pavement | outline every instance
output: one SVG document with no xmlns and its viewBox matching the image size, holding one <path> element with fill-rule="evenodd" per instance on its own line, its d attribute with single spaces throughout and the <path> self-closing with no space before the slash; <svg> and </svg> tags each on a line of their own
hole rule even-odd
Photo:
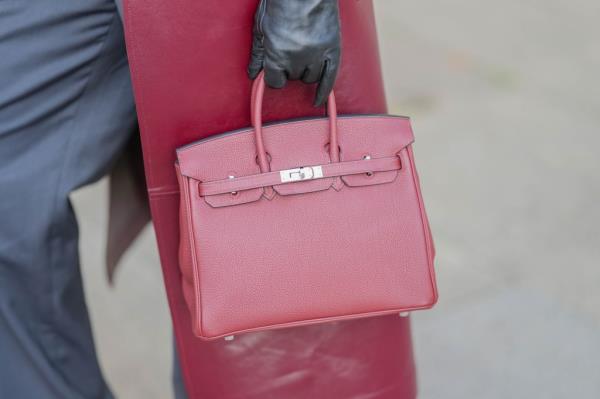
<svg viewBox="0 0 600 399">
<path fill-rule="evenodd" d="M 421 399 L 600 398 L 600 176 L 600 78 L 600 5 L 592 0 L 539 0 L 491 2 L 468 0 L 415 2 L 376 0 L 384 75 L 390 112 L 411 116 L 416 137 L 415 151 L 425 199 L 436 242 L 440 302 L 434 310 L 415 313 L 412 318 Z M 172 398 L 170 385 L 171 349 L 170 323 L 152 228 L 148 228 L 127 254 L 115 288 L 109 288 L 105 282 L 102 263 L 106 225 L 107 181 L 77 191 L 72 197 L 80 221 L 83 276 L 102 368 L 118 398 Z"/>
</svg>

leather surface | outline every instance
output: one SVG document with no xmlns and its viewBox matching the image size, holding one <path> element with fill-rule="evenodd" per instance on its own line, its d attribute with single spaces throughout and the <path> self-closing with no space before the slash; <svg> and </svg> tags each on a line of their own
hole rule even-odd
<svg viewBox="0 0 600 399">
<path fill-rule="evenodd" d="M 179 180 L 181 189 L 181 232 L 180 263 L 195 333 L 199 337 L 209 339 L 251 331 L 386 314 L 431 307 L 437 298 L 433 268 L 433 254 L 419 186 L 415 178 L 414 163 L 406 149 L 414 139 L 408 119 L 386 116 L 353 116 L 337 120 L 334 96 L 330 95 L 328 118 L 283 122 L 261 128 L 260 115 L 254 115 L 254 130 L 233 132 L 178 149 L 178 171 L 183 175 Z M 277 170 L 317 164 L 322 163 L 323 179 L 282 184 L 278 188 L 297 188 L 271 198 L 255 198 L 254 202 L 216 209 L 206 202 L 202 190 L 203 184 L 221 186 L 215 194 L 236 197 L 246 188 L 254 190 L 257 184 L 264 188 L 277 179 Z M 257 154 L 260 150 L 271 154 L 270 165 L 261 166 L 263 173 L 246 175 L 231 170 L 221 154 L 250 166 L 257 163 Z M 340 176 L 349 177 L 362 170 L 363 180 L 350 180 L 351 186 L 336 190 L 332 188 L 334 172 L 335 168 Z M 405 164 L 405 169 L 369 172 L 369 166 L 390 159 L 401 158 L 392 168 Z M 321 157 L 328 142 L 336 143 L 331 157 L 339 160 L 339 152 L 347 153 L 345 163 Z M 319 192 L 306 183 L 326 183 Z M 262 102 L 262 95 L 255 95 L 253 101 Z M 252 105 L 253 112 L 260 112 L 260 106 Z"/>
<path fill-rule="evenodd" d="M 179 228 L 178 216 L 179 192 L 174 167 L 176 148 L 216 133 L 250 126 L 248 113 L 250 86 L 245 70 L 250 49 L 253 16 L 258 1 L 176 0 L 126 0 L 124 4 L 127 46 L 141 131 L 145 168 L 152 213 L 178 349 L 188 393 L 192 399 L 274 398 L 299 399 L 313 398 L 336 399 L 414 399 L 416 392 L 414 362 L 411 343 L 409 320 L 395 315 L 310 326 L 245 334 L 230 342 L 221 340 L 206 342 L 194 337 L 189 313 L 184 297 L 178 260 Z M 375 26 L 371 1 L 340 1 L 344 57 L 335 88 L 340 113 L 385 113 L 386 109 L 380 70 Z M 291 82 L 284 90 L 267 92 L 264 117 L 268 121 L 308 116 L 323 116 L 323 111 L 310 106 L 315 88 Z"/>
<path fill-rule="evenodd" d="M 371 159 L 361 159 L 350 161 L 343 161 L 310 166 L 305 166 L 289 170 L 282 170 L 238 177 L 229 177 L 225 179 L 204 182 L 198 178 L 197 190 L 198 194 L 205 199 L 214 195 L 229 194 L 235 197 L 243 191 L 275 186 L 280 189 L 276 192 L 281 195 L 287 195 L 313 192 L 332 187 L 334 177 L 344 177 L 356 175 L 363 175 L 367 177 L 373 177 L 377 174 L 401 169 L 401 161 L 397 155 Z M 310 181 L 282 180 L 282 175 L 287 177 L 290 173 L 297 175 L 313 176 L 310 180 L 322 180 L 328 183 L 323 187 L 307 187 L 303 185 Z M 353 186 L 388 183 L 394 180 L 398 173 L 394 173 L 391 179 L 380 180 L 376 179 L 372 182 L 367 179 L 361 184 L 353 184 Z M 285 187 L 289 187 L 293 190 L 281 191 Z"/>
</svg>

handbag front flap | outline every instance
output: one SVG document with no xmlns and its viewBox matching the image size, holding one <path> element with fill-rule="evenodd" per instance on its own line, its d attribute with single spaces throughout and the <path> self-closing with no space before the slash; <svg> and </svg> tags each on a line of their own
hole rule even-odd
<svg viewBox="0 0 600 399">
<path fill-rule="evenodd" d="M 207 138 L 177 149 L 177 155 L 181 174 L 192 179 L 199 184 L 216 182 L 243 177 L 253 178 L 261 175 L 256 153 L 253 128 L 249 128 Z M 325 165 L 334 166 L 329 157 L 329 142 L 328 119 L 324 118 L 309 119 L 274 123 L 263 127 L 265 147 L 268 156 L 270 171 L 283 173 L 307 166 L 320 168 Z M 340 116 L 337 121 L 338 131 L 338 144 L 340 148 L 340 161 L 381 160 L 397 156 L 399 152 L 414 141 L 409 118 L 383 115 Z M 275 184 L 260 185 L 224 193 L 203 195 L 205 201 L 214 207 L 237 205 L 259 200 L 268 188 L 272 187 L 279 195 L 302 194 L 329 189 L 337 178 L 326 176 L 296 181 L 279 181 Z M 358 173 L 354 170 L 340 176 L 345 185 L 352 187 L 389 183 L 397 176 L 398 170 L 375 170 L 361 169 Z"/>
</svg>

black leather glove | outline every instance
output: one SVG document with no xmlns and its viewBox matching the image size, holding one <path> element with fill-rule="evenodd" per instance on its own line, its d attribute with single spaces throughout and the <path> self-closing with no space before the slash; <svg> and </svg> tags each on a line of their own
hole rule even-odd
<svg viewBox="0 0 600 399">
<path fill-rule="evenodd" d="M 340 29 L 338 0 L 261 0 L 255 15 L 252 52 L 248 70 L 249 77 L 254 79 L 263 67 L 265 71 L 265 81 L 268 86 L 275 88 L 282 88 L 288 80 L 301 80 L 306 83 L 319 83 L 315 100 L 315 107 L 323 104 L 334 85 L 340 61 Z"/>
</svg>

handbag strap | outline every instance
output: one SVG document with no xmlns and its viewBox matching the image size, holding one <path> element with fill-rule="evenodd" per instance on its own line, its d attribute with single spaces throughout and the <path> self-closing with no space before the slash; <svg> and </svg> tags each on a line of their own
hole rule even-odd
<svg viewBox="0 0 600 399">
<path fill-rule="evenodd" d="M 263 187 L 267 187 L 301 181 L 350 175 L 365 174 L 371 174 L 377 172 L 399 170 L 403 167 L 399 156 L 391 156 L 379 158 L 345 161 L 314 166 L 308 166 L 278 171 L 268 172 L 219 180 L 198 183 L 199 196 L 206 196 L 230 193 L 234 194 L 240 191 Z"/>
<path fill-rule="evenodd" d="M 264 71 L 261 71 L 253 83 L 251 97 L 251 121 L 254 128 L 255 136 L 255 142 L 259 165 L 261 172 L 265 173 L 270 171 L 268 159 L 264 143 L 262 127 L 262 107 L 265 87 L 264 76 Z M 337 131 L 337 112 L 334 94 L 332 90 L 328 97 L 327 106 L 327 110 L 329 121 L 329 131 L 330 135 L 329 146 L 329 153 L 331 162 L 336 163 L 340 161 Z"/>
</svg>

